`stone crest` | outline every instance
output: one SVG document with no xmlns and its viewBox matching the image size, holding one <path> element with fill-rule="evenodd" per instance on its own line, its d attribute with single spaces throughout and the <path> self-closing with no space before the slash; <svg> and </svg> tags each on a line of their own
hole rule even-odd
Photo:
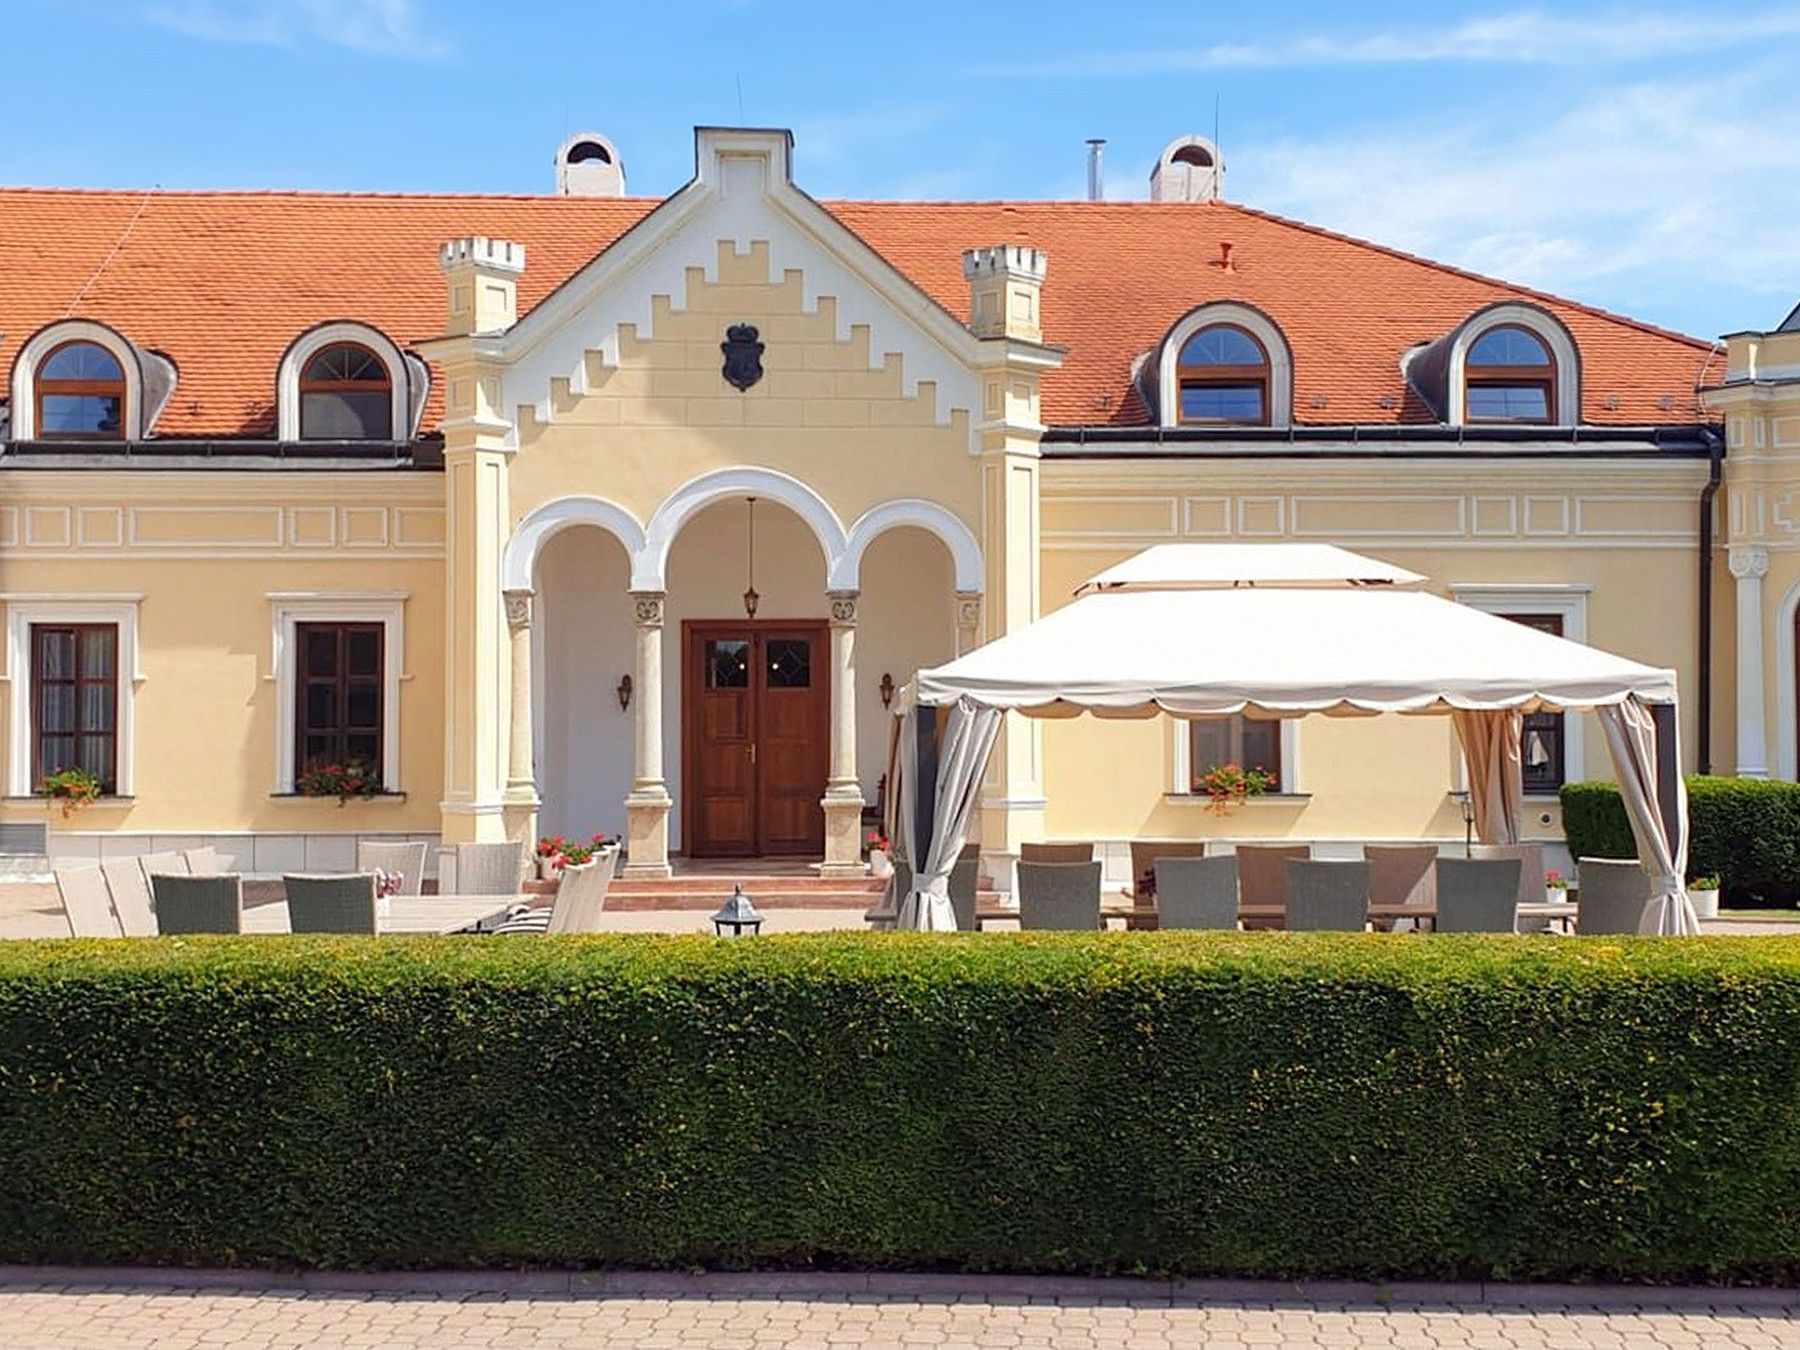
<svg viewBox="0 0 1800 1350">
<path fill-rule="evenodd" d="M 759 339 L 758 328 L 749 324 L 739 323 L 728 326 L 725 339 L 720 345 L 724 360 L 721 373 L 726 381 L 741 391 L 746 391 L 760 381 L 764 373 L 761 358 L 766 346 Z"/>
</svg>

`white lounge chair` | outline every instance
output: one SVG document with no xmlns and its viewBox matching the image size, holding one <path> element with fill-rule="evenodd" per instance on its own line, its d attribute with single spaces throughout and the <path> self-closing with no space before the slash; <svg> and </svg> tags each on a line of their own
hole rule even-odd
<svg viewBox="0 0 1800 1350">
<path fill-rule="evenodd" d="M 356 869 L 360 872 L 389 872 L 400 874 L 401 884 L 397 894 L 405 896 L 416 896 L 421 894 L 428 845 L 422 841 L 389 841 L 359 840 L 356 849 Z"/>
<path fill-rule="evenodd" d="M 122 937 L 122 929 L 113 907 L 105 876 L 98 866 L 54 869 L 54 878 L 67 920 L 73 937 Z"/>
<path fill-rule="evenodd" d="M 589 863 L 564 867 L 554 901 L 549 907 L 522 910 L 494 929 L 495 933 L 582 933 L 598 931 L 605 898 L 617 862 L 618 850 L 610 846 L 597 853 Z"/>
<path fill-rule="evenodd" d="M 100 864 L 123 935 L 129 937 L 155 936 L 159 932 L 149 882 L 138 857 L 104 859 Z"/>
</svg>

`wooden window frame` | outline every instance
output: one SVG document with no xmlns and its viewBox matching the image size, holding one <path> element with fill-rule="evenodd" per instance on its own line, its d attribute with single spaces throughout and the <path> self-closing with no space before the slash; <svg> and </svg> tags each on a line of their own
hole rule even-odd
<svg viewBox="0 0 1800 1350">
<path fill-rule="evenodd" d="M 380 354 L 364 343 L 346 339 L 339 339 L 325 343 L 307 355 L 298 372 L 297 380 L 298 398 L 297 420 L 300 439 L 344 439 L 312 437 L 306 427 L 307 397 L 312 394 L 354 393 L 369 394 L 379 391 L 387 401 L 389 426 L 385 435 L 358 437 L 353 439 L 381 442 L 396 439 L 393 418 L 394 372 Z M 361 352 L 383 372 L 383 380 L 325 380 L 309 378 L 306 372 L 319 359 L 342 347 Z"/>
<path fill-rule="evenodd" d="M 309 760 L 305 747 L 308 737 L 329 733 L 337 738 L 337 750 L 326 762 L 347 765 L 351 760 L 347 750 L 347 739 L 352 733 L 367 734 L 368 728 L 352 728 L 348 722 L 348 691 L 353 682 L 374 687 L 377 703 L 375 726 L 376 750 L 366 766 L 380 774 L 386 761 L 387 738 L 389 734 L 387 696 L 387 627 L 379 620 L 306 619 L 295 622 L 292 652 L 294 689 L 293 762 L 296 776 L 308 772 Z M 338 688 L 339 719 L 335 727 L 322 731 L 307 720 L 307 691 L 312 685 L 330 683 Z M 308 636 L 315 631 L 334 631 L 337 644 L 336 673 L 330 677 L 312 676 L 305 669 Z M 351 677 L 347 669 L 347 642 L 353 632 L 373 633 L 376 645 L 376 667 L 373 675 Z"/>
<path fill-rule="evenodd" d="M 1468 349 L 1471 357 L 1476 345 L 1491 333 L 1508 330 L 1523 334 L 1545 352 L 1547 364 L 1526 366 L 1504 365 L 1476 365 L 1466 357 L 1464 362 L 1463 421 L 1471 425 L 1555 425 L 1557 421 L 1558 399 L 1558 365 L 1555 350 L 1543 336 L 1523 324 L 1507 322 L 1484 327 L 1470 342 Z M 1470 412 L 1469 395 L 1474 389 L 1488 387 L 1528 387 L 1543 389 L 1545 413 L 1543 417 L 1502 417 L 1476 416 Z"/>
<path fill-rule="evenodd" d="M 1278 794 L 1294 791 L 1287 782 L 1284 763 L 1288 731 L 1284 719 L 1251 718 L 1241 713 L 1225 719 L 1189 719 L 1183 725 L 1182 734 L 1188 746 L 1187 765 L 1187 781 L 1183 786 L 1185 793 L 1203 794 L 1202 778 L 1214 765 L 1202 762 L 1194 752 L 1196 734 L 1203 725 L 1223 723 L 1235 730 L 1238 724 L 1247 725 L 1253 722 L 1270 726 L 1273 736 L 1273 763 L 1246 764 L 1241 756 L 1236 761 L 1244 768 L 1262 768 L 1275 776 L 1273 791 Z M 1241 735 L 1233 738 L 1241 742 Z"/>
<path fill-rule="evenodd" d="M 1227 321 L 1206 324 L 1185 336 L 1182 342 L 1182 351 L 1197 338 L 1217 329 L 1229 329 L 1241 335 L 1263 354 L 1259 364 L 1181 364 L 1178 354 L 1176 369 L 1175 409 L 1180 424 L 1208 426 L 1269 425 L 1271 414 L 1270 401 L 1271 363 L 1266 345 L 1243 325 Z M 1260 415 L 1255 419 L 1189 416 L 1184 410 L 1182 394 L 1189 387 L 1243 386 L 1256 385 L 1260 392 Z"/>
<path fill-rule="evenodd" d="M 128 410 L 127 382 L 123 364 L 115 353 L 102 344 L 85 337 L 74 337 L 58 344 L 40 359 L 33 373 L 34 437 L 41 440 L 124 440 Z M 119 424 L 116 431 L 47 431 L 44 415 L 44 398 L 59 396 L 90 396 L 115 398 L 119 412 Z M 89 346 L 103 352 L 119 370 L 118 378 L 105 380 L 46 377 L 42 373 L 59 352 L 75 346 Z"/>
<path fill-rule="evenodd" d="M 49 774 L 71 765 L 47 766 L 42 757 L 42 694 L 45 681 L 42 670 L 40 639 L 45 634 L 67 632 L 74 637 L 76 670 L 70 678 L 55 683 L 72 685 L 74 692 L 75 729 L 71 734 L 78 744 L 84 735 L 104 735 L 108 740 L 107 769 L 101 775 L 103 796 L 117 796 L 122 722 L 120 687 L 124 662 L 122 626 L 115 622 L 73 621 L 37 621 L 28 625 L 30 729 L 30 779 L 34 788 Z M 111 633 L 113 647 L 112 676 L 85 678 L 79 673 L 83 634 L 98 631 Z M 82 695 L 84 685 L 106 684 L 110 691 L 110 729 L 103 732 L 85 732 L 82 725 L 85 702 Z"/>
</svg>

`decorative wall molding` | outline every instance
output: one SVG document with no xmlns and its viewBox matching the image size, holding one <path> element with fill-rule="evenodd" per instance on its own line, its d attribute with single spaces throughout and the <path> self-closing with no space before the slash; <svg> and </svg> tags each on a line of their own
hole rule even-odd
<svg viewBox="0 0 1800 1350">
<path fill-rule="evenodd" d="M 350 556 L 442 558 L 447 515 L 440 501 L 378 505 L 292 504 L 283 500 L 175 498 L 124 499 L 115 477 L 110 488 L 114 501 L 67 503 L 21 501 L 19 492 L 0 508 L 0 545 L 19 558 L 57 557 L 160 558 L 220 559 L 225 558 L 318 559 Z"/>
</svg>

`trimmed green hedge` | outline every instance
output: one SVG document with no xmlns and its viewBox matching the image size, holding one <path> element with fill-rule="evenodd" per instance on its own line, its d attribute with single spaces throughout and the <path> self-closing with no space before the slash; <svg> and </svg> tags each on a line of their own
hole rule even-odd
<svg viewBox="0 0 1800 1350">
<path fill-rule="evenodd" d="M 853 935 L 759 939 L 208 939 L 0 944 L 0 1260 L 353 1266 L 646 1265 L 882 1267 L 1440 1277 L 1791 1278 L 1800 1259 L 1800 939 L 1660 940 L 1241 934 Z"/>
<path fill-rule="evenodd" d="M 1690 803 L 1690 876 L 1719 876 L 1730 903 L 1793 904 L 1800 896 L 1800 783 L 1694 775 L 1687 777 Z M 1615 782 L 1596 780 L 1567 784 L 1561 791 L 1565 835 L 1573 857 L 1636 857 L 1636 847 Z"/>
</svg>

